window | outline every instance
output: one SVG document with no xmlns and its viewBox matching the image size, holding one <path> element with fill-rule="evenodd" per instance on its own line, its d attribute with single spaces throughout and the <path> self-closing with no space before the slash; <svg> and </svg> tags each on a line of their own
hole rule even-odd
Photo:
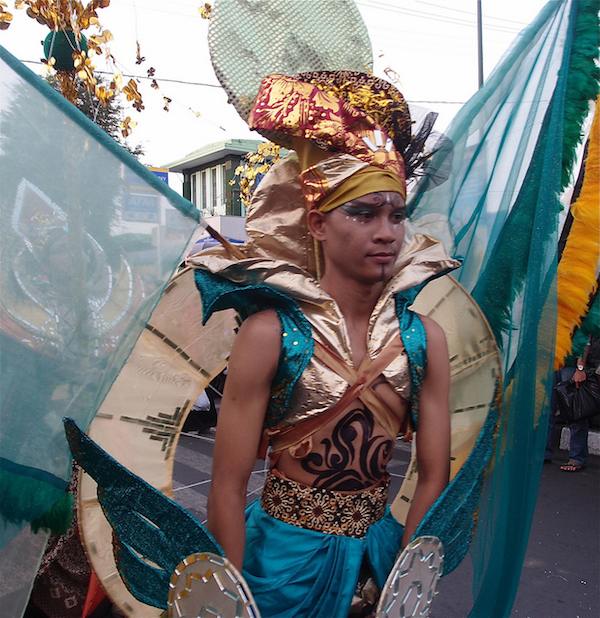
<svg viewBox="0 0 600 618">
<path fill-rule="evenodd" d="M 218 168 L 214 167 L 210 169 L 211 177 L 211 215 L 216 214 L 217 206 L 217 169 Z"/>
<path fill-rule="evenodd" d="M 198 203 L 196 191 L 196 180 L 197 182 L 196 174 L 192 174 L 191 177 L 191 184 L 190 201 L 197 207 L 198 207 Z"/>
<path fill-rule="evenodd" d="M 228 212 L 227 197 L 227 175 L 226 171 L 227 167 L 224 163 L 221 167 L 221 197 L 220 201 L 222 214 L 231 214 Z"/>
<path fill-rule="evenodd" d="M 201 200 L 199 206 L 201 210 L 206 210 L 207 206 L 207 186 L 206 171 L 200 172 L 201 178 Z"/>
</svg>

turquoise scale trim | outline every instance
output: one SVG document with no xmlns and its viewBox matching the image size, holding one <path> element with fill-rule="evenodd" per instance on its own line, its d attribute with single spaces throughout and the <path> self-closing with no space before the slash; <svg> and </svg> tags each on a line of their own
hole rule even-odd
<svg viewBox="0 0 600 618">
<path fill-rule="evenodd" d="M 427 339 L 425 327 L 419 315 L 415 312 L 409 309 L 418 295 L 429 282 L 446 275 L 455 269 L 445 269 L 413 287 L 395 294 L 394 299 L 400 334 L 408 359 L 411 382 L 411 406 L 410 413 L 413 426 L 416 430 L 418 419 L 420 394 L 427 367 Z M 455 255 L 454 259 L 462 262 L 462 258 Z"/>
<path fill-rule="evenodd" d="M 413 539 L 425 535 L 432 535 L 440 538 L 444 546 L 445 555 L 444 562 L 444 575 L 448 574 L 460 564 L 468 551 L 475 523 L 474 518 L 480 498 L 485 470 L 493 450 L 494 435 L 498 417 L 498 408 L 492 404 L 472 452 L 455 477 L 436 501 L 429 509 L 413 535 Z"/>
<path fill-rule="evenodd" d="M 291 405 L 291 400 L 295 387 L 309 363 L 314 353 L 314 341 L 311 326 L 297 305 L 292 313 L 277 308 L 277 313 L 282 327 L 281 352 L 277 372 L 273 381 L 269 406 L 267 413 L 267 426 L 273 426 L 283 420 Z"/>
<path fill-rule="evenodd" d="M 312 328 L 295 300 L 286 294 L 264 283 L 250 284 L 238 284 L 203 270 L 195 270 L 195 282 L 200 293 L 203 310 L 203 324 L 207 321 L 214 312 L 226 309 L 235 309 L 243 320 L 257 312 L 268 309 L 274 309 L 279 317 L 282 331 L 280 356 L 277 372 L 273 381 L 270 401 L 265 423 L 268 428 L 282 421 L 289 409 L 294 388 L 307 366 L 314 352 L 314 342 L 312 336 Z"/>
<path fill-rule="evenodd" d="M 413 427 L 417 428 L 420 394 L 427 367 L 427 340 L 425 328 L 419 315 L 408 308 L 413 302 L 422 285 L 402 293 L 395 295 L 396 313 L 398 318 L 400 334 L 407 356 L 411 381 L 410 414 Z"/>
</svg>

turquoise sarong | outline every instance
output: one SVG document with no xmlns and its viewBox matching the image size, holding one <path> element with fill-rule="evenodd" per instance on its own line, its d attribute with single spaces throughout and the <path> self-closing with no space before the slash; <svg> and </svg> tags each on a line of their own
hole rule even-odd
<svg viewBox="0 0 600 618">
<path fill-rule="evenodd" d="M 388 508 L 384 517 L 372 525 L 364 539 L 324 533 L 295 526 L 272 517 L 263 510 L 257 499 L 246 508 L 246 549 L 243 572 L 263 618 L 346 618 L 356 587 L 362 562 L 366 557 L 377 585 L 381 588 L 385 582 L 400 549 L 404 527 L 393 518 Z"/>
</svg>

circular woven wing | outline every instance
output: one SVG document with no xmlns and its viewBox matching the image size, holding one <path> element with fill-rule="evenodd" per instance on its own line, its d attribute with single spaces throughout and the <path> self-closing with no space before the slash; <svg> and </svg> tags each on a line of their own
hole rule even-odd
<svg viewBox="0 0 600 618">
<path fill-rule="evenodd" d="M 88 431 L 89 436 L 124 466 L 167 495 L 172 495 L 172 475 L 176 448 L 183 423 L 196 398 L 224 367 L 230 352 L 238 323 L 234 311 L 218 312 L 202 326 L 202 306 L 194 281 L 193 270 L 188 269 L 175 276 L 169 284 L 143 332 L 101 406 Z M 81 474 L 78 498 L 78 518 L 82 541 L 90 563 L 110 598 L 126 616 L 137 618 L 158 618 L 163 612 L 135 599 L 127 589 L 117 570 L 113 553 L 112 530 L 97 499 L 96 483 L 86 474 Z"/>
<path fill-rule="evenodd" d="M 471 453 L 497 392 L 497 384 L 501 377 L 501 359 L 493 334 L 486 319 L 471 295 L 450 276 L 444 276 L 429 283 L 417 297 L 413 306 L 414 310 L 435 320 L 444 330 L 448 345 L 451 375 L 450 396 L 451 428 L 451 462 L 450 479 L 454 478 Z M 413 455 L 404 481 L 392 507 L 393 514 L 401 523 L 405 522 L 417 481 L 415 442 L 413 440 Z"/>
<path fill-rule="evenodd" d="M 352 0 L 243 0 L 217 0 L 210 22 L 208 40 L 214 70 L 229 99 L 243 119 L 247 120 L 262 79 L 272 73 L 291 75 L 309 71 L 323 71 L 350 70 L 364 73 L 371 71 L 373 66 L 371 44 L 366 27 L 357 8 Z"/>
</svg>

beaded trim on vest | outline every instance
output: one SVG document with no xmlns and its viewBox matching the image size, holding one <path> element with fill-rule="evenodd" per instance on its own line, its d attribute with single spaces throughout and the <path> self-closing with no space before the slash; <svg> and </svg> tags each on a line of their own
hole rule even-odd
<svg viewBox="0 0 600 618">
<path fill-rule="evenodd" d="M 313 487 L 282 477 L 269 470 L 261 498 L 261 505 L 267 514 L 288 524 L 325 533 L 361 538 L 365 536 L 370 526 L 385 515 L 389 483 L 389 476 L 378 484 L 363 490 L 352 492 L 335 491 Z"/>
</svg>

